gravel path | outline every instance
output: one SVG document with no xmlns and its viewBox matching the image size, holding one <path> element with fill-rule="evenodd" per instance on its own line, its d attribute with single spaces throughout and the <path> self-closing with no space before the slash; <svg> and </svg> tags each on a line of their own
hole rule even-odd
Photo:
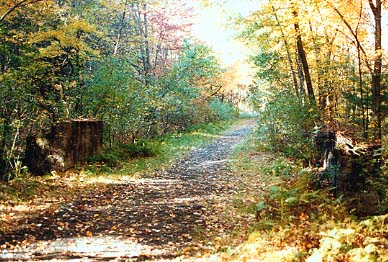
<svg viewBox="0 0 388 262">
<path fill-rule="evenodd" d="M 255 124 L 254 120 L 248 120 L 238 126 L 233 126 L 207 146 L 193 151 L 167 170 L 157 172 L 148 178 L 102 185 L 92 187 L 76 197 L 74 201 L 57 205 L 55 209 L 45 209 L 38 214 L 20 221 L 18 227 L 0 238 L 0 261 L 141 261 L 164 261 L 211 250 L 215 239 L 220 239 L 231 231 L 233 225 L 221 216 L 229 204 L 237 182 L 228 170 L 228 156 L 234 146 L 241 142 Z"/>
</svg>

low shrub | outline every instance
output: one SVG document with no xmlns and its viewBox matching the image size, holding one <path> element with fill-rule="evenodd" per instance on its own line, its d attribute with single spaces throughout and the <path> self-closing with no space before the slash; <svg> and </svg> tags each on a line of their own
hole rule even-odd
<svg viewBox="0 0 388 262">
<path fill-rule="evenodd" d="M 284 91 L 268 99 L 270 101 L 265 102 L 265 106 L 259 113 L 259 123 L 257 133 L 258 139 L 272 150 L 276 152 L 281 152 L 289 157 L 293 157 L 307 159 L 314 154 L 315 149 L 310 135 L 313 129 L 316 116 L 314 109 L 302 104 L 301 103 L 300 99 L 287 91 Z"/>
<path fill-rule="evenodd" d="M 156 145 L 152 145 L 146 141 L 139 141 L 132 144 L 120 144 L 113 147 L 107 148 L 100 154 L 94 156 L 90 158 L 88 162 L 92 164 L 96 164 L 97 163 L 109 166 L 110 167 L 116 167 L 120 161 L 126 161 L 130 159 L 141 157 L 152 157 L 158 155 L 159 151 Z"/>
<path fill-rule="evenodd" d="M 214 98 L 210 103 L 209 105 L 213 112 L 213 114 L 216 118 L 216 120 L 220 120 L 222 121 L 226 120 L 230 120 L 237 117 L 239 113 L 235 106 L 230 103 L 224 102 L 217 98 Z"/>
<path fill-rule="evenodd" d="M 89 158 L 88 163 L 93 164 L 98 164 L 96 163 L 103 164 L 104 164 L 110 167 L 114 167 L 117 165 L 118 161 L 119 160 L 117 155 L 115 153 L 111 152 L 105 152 L 93 156 Z"/>
<path fill-rule="evenodd" d="M 268 225 L 274 225 L 289 229 L 289 233 L 287 237 L 303 246 L 310 248 L 318 245 L 319 236 L 317 234 L 321 225 L 322 224 L 332 220 L 341 220 L 346 214 L 344 206 L 340 201 L 332 196 L 329 189 L 319 189 L 315 187 L 316 175 L 311 171 L 303 170 L 302 164 L 293 163 L 289 160 L 280 158 L 280 160 L 274 160 L 263 169 L 267 176 L 271 176 L 272 184 L 261 196 L 256 206 L 256 216 L 257 220 L 268 228 Z"/>
<path fill-rule="evenodd" d="M 150 145 L 148 142 L 144 141 L 139 141 L 139 142 L 131 144 L 124 144 L 119 146 L 119 150 L 121 154 L 122 153 L 124 158 L 149 157 L 151 157 L 156 155 L 159 153 L 158 149 L 154 146 Z"/>
</svg>

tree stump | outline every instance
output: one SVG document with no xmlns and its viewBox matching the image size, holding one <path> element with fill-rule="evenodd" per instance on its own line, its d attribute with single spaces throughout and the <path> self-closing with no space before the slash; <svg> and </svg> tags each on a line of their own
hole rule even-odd
<svg viewBox="0 0 388 262">
<path fill-rule="evenodd" d="M 336 197 L 340 196 L 349 203 L 349 209 L 353 210 L 359 215 L 368 215 L 377 214 L 383 212 L 387 209 L 386 200 L 386 184 L 380 170 L 381 164 L 380 160 L 381 152 L 381 144 L 376 144 L 356 143 L 353 139 L 345 135 L 340 132 L 336 132 L 328 127 L 324 127 L 319 130 L 315 136 L 315 142 L 316 146 L 320 152 L 321 177 L 328 181 L 329 186 L 333 187 L 333 192 Z"/>
<path fill-rule="evenodd" d="M 25 162 L 31 173 L 38 175 L 42 175 L 53 170 L 63 172 L 76 165 L 84 163 L 92 156 L 100 152 L 103 145 L 103 122 L 96 120 L 83 120 L 76 120 L 64 121 L 52 126 L 50 132 L 41 136 L 31 136 L 27 137 L 26 146 Z"/>
</svg>

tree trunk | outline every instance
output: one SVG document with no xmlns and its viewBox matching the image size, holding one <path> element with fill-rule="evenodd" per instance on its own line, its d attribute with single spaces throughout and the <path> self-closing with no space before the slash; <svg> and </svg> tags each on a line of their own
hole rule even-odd
<svg viewBox="0 0 388 262">
<path fill-rule="evenodd" d="M 300 58 L 304 75 L 304 78 L 306 82 L 307 91 L 309 99 L 311 105 L 316 106 L 316 102 L 310 74 L 309 67 L 306 55 L 303 44 L 299 25 L 298 18 L 298 13 L 295 7 L 295 5 L 292 12 L 295 20 L 294 23 L 294 28 L 296 33 L 297 47 L 298 54 Z"/>
<path fill-rule="evenodd" d="M 289 44 L 286 37 L 285 36 L 284 32 L 280 23 L 280 21 L 277 15 L 274 7 L 272 5 L 272 8 L 276 21 L 281 33 L 284 43 L 286 49 L 287 57 L 289 63 L 291 76 L 292 76 L 293 84 L 295 90 L 296 96 L 300 97 L 297 78 L 292 59 L 290 51 Z"/>
<path fill-rule="evenodd" d="M 325 92 L 324 92 L 322 84 L 322 79 L 324 75 L 325 71 L 325 65 L 322 64 L 320 47 L 314 35 L 313 27 L 311 22 L 309 19 L 309 27 L 313 44 L 313 46 L 315 57 L 315 62 L 318 68 L 317 69 L 317 80 L 318 100 L 319 106 L 322 110 L 323 109 L 325 108 L 326 100 Z"/>
<path fill-rule="evenodd" d="M 10 118 L 6 117 L 8 116 L 3 116 L 1 119 L 3 120 L 2 127 L 2 131 L 0 135 L 0 180 L 4 179 L 5 181 L 7 174 L 9 168 L 7 160 L 8 160 L 7 151 L 7 138 L 10 134 L 11 130 L 11 126 L 10 128 L 11 123 Z"/>
<path fill-rule="evenodd" d="M 0 137 L 0 180 L 5 179 L 6 175 L 6 137 L 7 133 L 6 132 L 6 128 L 3 123 L 3 131 Z"/>
<path fill-rule="evenodd" d="M 382 121 L 381 110 L 381 83 L 382 61 L 382 49 L 381 36 L 382 38 L 381 17 L 382 5 L 381 0 L 377 0 L 375 5 L 372 0 L 368 0 L 371 9 L 374 17 L 375 26 L 375 30 L 374 34 L 375 38 L 375 58 L 373 71 L 372 76 L 372 98 L 373 96 L 372 109 L 375 123 L 374 130 L 374 140 L 381 140 L 382 134 L 381 125 Z"/>
<path fill-rule="evenodd" d="M 149 82 L 150 72 L 151 67 L 150 56 L 150 48 L 148 36 L 148 28 L 147 9 L 147 4 L 143 4 L 143 10 L 144 14 L 143 15 L 144 29 L 144 33 L 143 38 L 144 36 L 145 52 L 144 62 L 145 78 L 146 84 L 150 83 Z"/>
<path fill-rule="evenodd" d="M 299 54 L 296 49 L 296 58 L 297 70 L 299 81 L 299 93 L 302 98 L 305 98 L 306 93 L 305 90 L 305 85 L 304 87 L 305 81 L 303 71 L 303 69 L 301 61 Z"/>
<path fill-rule="evenodd" d="M 114 49 L 113 56 L 116 56 L 118 52 L 120 42 L 123 28 L 124 28 L 124 24 L 126 15 L 126 13 L 124 10 L 123 13 L 121 21 L 119 27 L 118 35 L 117 36 L 116 43 Z"/>
<path fill-rule="evenodd" d="M 133 19 L 136 25 L 137 33 L 139 37 L 140 41 L 139 46 L 139 57 L 142 66 L 139 71 L 144 79 L 142 79 L 145 85 L 148 85 L 150 80 L 151 68 L 150 47 L 148 27 L 147 4 L 140 5 L 139 3 L 133 3 L 131 4 L 133 15 Z"/>
<path fill-rule="evenodd" d="M 357 50 L 358 70 L 359 85 L 360 93 L 360 100 L 361 108 L 362 120 L 363 132 L 363 136 L 366 140 L 368 138 L 368 134 L 367 129 L 368 131 L 368 125 L 365 112 L 365 104 L 363 85 L 362 61 L 360 42 L 357 41 Z M 360 23 L 362 19 L 363 13 L 363 5 L 361 2 L 361 6 L 359 14 L 359 19 L 356 30 L 355 31 L 356 38 L 358 39 L 358 32 Z"/>
<path fill-rule="evenodd" d="M 363 83 L 363 78 L 361 64 L 361 53 L 359 47 L 357 48 L 358 62 L 358 76 L 359 80 L 360 98 L 361 109 L 362 119 L 363 132 L 363 136 L 366 140 L 368 138 L 368 134 L 367 131 L 368 127 L 366 119 L 365 110 L 364 98 Z"/>
</svg>

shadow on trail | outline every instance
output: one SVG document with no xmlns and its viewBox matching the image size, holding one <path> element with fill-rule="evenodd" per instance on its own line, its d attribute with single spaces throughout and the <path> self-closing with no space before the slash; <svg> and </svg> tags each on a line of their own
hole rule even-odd
<svg viewBox="0 0 388 262">
<path fill-rule="evenodd" d="M 49 208 L 35 215 L 18 222 L 20 226 L 4 235 L 0 236 L 0 260 L 14 261 L 19 260 L 36 260 L 89 258 L 93 261 L 108 260 L 113 258 L 131 261 L 140 261 L 161 258 L 172 258 L 189 250 L 196 251 L 206 249 L 206 238 L 231 230 L 231 226 L 219 219 L 222 207 L 234 192 L 233 178 L 227 168 L 228 157 L 233 146 L 242 141 L 254 124 L 253 120 L 240 127 L 231 129 L 206 147 L 194 151 L 167 170 L 157 172 L 150 178 L 114 184 L 104 184 L 92 185 L 84 190 L 85 193 L 73 197 L 74 201 L 67 203 L 62 203 L 54 208 Z"/>
<path fill-rule="evenodd" d="M 189 190 L 185 184 L 176 182 L 172 185 L 171 181 L 144 181 L 140 183 L 135 183 L 119 185 L 108 185 L 96 189 L 96 195 L 84 195 L 78 200 L 71 203 L 61 205 L 58 209 L 44 211 L 36 217 L 29 218 L 20 222 L 23 226 L 17 230 L 0 237 L 2 245 L 7 242 L 13 244 L 7 246 L 9 250 L 14 245 L 17 247 L 12 255 L 17 260 L 27 260 L 39 257 L 46 259 L 50 257 L 57 257 L 59 250 L 63 253 L 73 245 L 83 245 L 83 256 L 90 256 L 94 253 L 109 252 L 116 256 L 114 243 L 105 242 L 100 244 L 102 238 L 107 236 L 120 241 L 126 239 L 128 247 L 123 250 L 128 251 L 134 243 L 143 245 L 138 252 L 125 254 L 125 256 L 140 256 L 145 254 L 154 257 L 159 255 L 167 256 L 179 249 L 189 246 L 194 235 L 206 228 L 205 218 L 209 215 L 204 202 L 198 201 L 194 198 L 190 199 L 186 196 L 182 197 L 182 192 Z M 75 252 L 71 254 L 61 254 L 62 257 L 76 257 Z M 0 258 L 12 259 L 12 257 L 0 254 Z M 38 245 L 34 245 L 38 241 L 47 241 Z M 28 244 L 23 248 L 18 248 L 20 244 Z M 93 245 L 87 242 L 97 242 L 98 246 Z M 160 255 L 162 248 L 165 252 Z M 107 247 L 101 249 L 102 244 Z M 167 197 L 173 198 L 166 201 Z M 152 249 L 158 249 L 155 253 Z"/>
</svg>

